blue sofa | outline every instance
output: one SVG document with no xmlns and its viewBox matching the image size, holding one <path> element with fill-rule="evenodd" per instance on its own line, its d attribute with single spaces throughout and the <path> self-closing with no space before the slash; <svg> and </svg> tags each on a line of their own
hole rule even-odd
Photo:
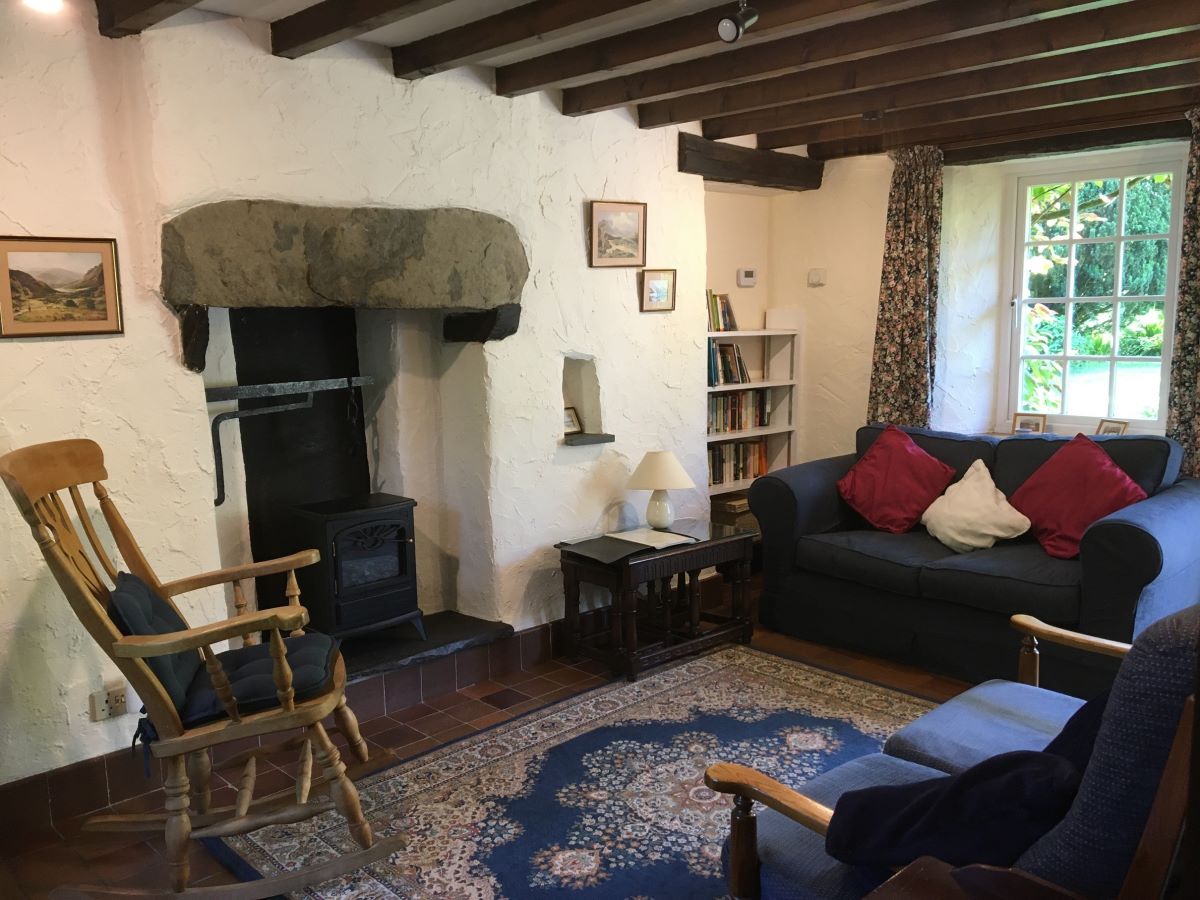
<svg viewBox="0 0 1200 900">
<path fill-rule="evenodd" d="M 835 484 L 883 431 L 883 425 L 870 425 L 858 430 L 855 453 L 796 465 L 757 479 L 749 491 L 750 507 L 761 525 L 764 585 L 758 615 L 763 626 L 796 637 L 886 657 L 973 682 L 1014 676 L 1018 638 L 1008 625 L 1011 614 L 1028 613 L 1047 623 L 1110 639 L 1129 642 L 1150 623 L 1200 600 L 1200 480 L 1178 478 L 1182 451 L 1175 441 L 1151 435 L 1096 436 L 1095 440 L 1148 495 L 1148 499 L 1098 521 L 1086 531 L 1077 560 L 1050 558 L 1031 535 L 966 554 L 956 554 L 920 528 L 898 535 L 874 530 L 841 500 Z M 958 479 L 977 458 L 985 461 L 998 487 L 1008 496 L 1070 438 L 1064 435 L 1034 435 L 999 438 L 904 428 L 921 448 L 954 468 Z M 1111 684 L 1116 664 L 1064 648 L 1048 650 L 1047 687 L 1086 697 Z"/>
</svg>

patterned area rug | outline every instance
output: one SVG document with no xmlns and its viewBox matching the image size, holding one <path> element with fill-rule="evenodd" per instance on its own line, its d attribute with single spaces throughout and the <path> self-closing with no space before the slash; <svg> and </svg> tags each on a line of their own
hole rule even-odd
<svg viewBox="0 0 1200 900">
<path fill-rule="evenodd" d="M 728 830 L 729 798 L 709 791 L 702 779 L 707 764 L 724 760 L 751 765 L 794 787 L 851 758 L 876 751 L 889 734 L 931 708 L 931 704 L 897 692 L 742 647 L 729 648 L 643 676 L 639 682 L 608 685 L 447 746 L 359 782 L 364 810 L 377 835 L 406 834 L 409 849 L 351 876 L 330 881 L 305 894 L 317 898 L 695 898 L 724 896 L 719 854 Z M 332 812 L 298 826 L 270 827 L 227 842 L 256 871 L 269 876 L 354 849 L 343 823 Z"/>
</svg>

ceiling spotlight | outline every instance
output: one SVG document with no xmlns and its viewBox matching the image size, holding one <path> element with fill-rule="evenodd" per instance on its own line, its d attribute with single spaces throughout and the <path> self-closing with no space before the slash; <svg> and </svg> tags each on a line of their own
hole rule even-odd
<svg viewBox="0 0 1200 900">
<path fill-rule="evenodd" d="M 747 0 L 739 0 L 739 7 L 736 12 L 720 20 L 717 27 L 718 35 L 723 42 L 733 43 L 739 40 L 747 29 L 753 26 L 758 19 L 759 14 L 757 10 L 747 5 Z"/>
<path fill-rule="evenodd" d="M 24 5 L 38 12 L 46 14 L 57 14 L 63 10 L 63 0 L 22 0 Z"/>
</svg>

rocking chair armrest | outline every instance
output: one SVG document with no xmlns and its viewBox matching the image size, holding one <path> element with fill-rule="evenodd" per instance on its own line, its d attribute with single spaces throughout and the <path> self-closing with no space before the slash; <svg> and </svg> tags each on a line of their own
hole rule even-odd
<svg viewBox="0 0 1200 900">
<path fill-rule="evenodd" d="M 749 798 L 770 808 L 820 835 L 827 833 L 833 810 L 805 796 L 762 773 L 746 766 L 730 763 L 717 763 L 708 767 L 705 774 L 705 782 L 709 788 L 719 793 L 732 794 Z"/>
<path fill-rule="evenodd" d="M 305 607 L 289 605 L 244 613 L 235 617 L 181 631 L 150 635 L 123 636 L 113 644 L 114 655 L 123 658 L 141 658 L 162 656 L 182 651 L 196 649 L 250 632 L 270 629 L 286 632 L 302 628 L 310 620 Z"/>
<path fill-rule="evenodd" d="M 320 559 L 320 552 L 315 549 L 309 549 L 280 558 L 230 567 L 177 580 L 163 584 L 160 589 L 165 597 L 172 597 L 203 588 L 249 578 L 280 573 L 300 568 L 317 563 Z"/>
<path fill-rule="evenodd" d="M 1130 648 L 1130 644 L 1073 631 L 1047 624 L 1030 615 L 1019 614 L 1011 617 L 1010 621 L 1012 626 L 1021 633 L 1034 638 L 1056 644 L 1118 658 L 1123 658 Z"/>
</svg>

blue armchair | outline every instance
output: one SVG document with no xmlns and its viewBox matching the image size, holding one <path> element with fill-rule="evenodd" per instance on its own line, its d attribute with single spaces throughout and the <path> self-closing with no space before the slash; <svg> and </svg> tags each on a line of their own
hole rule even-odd
<svg viewBox="0 0 1200 900">
<path fill-rule="evenodd" d="M 801 786 L 803 794 L 747 767 L 722 762 L 707 769 L 706 781 L 713 790 L 734 795 L 730 839 L 724 851 L 731 895 L 779 900 L 848 900 L 865 896 L 891 873 L 843 864 L 825 853 L 824 836 L 839 798 L 848 791 L 880 785 L 914 783 L 961 770 L 988 756 L 1014 750 L 1042 750 L 1082 702 L 1032 685 L 992 681 L 969 690 L 896 733 L 879 753 L 850 761 Z M 1196 683 L 1200 604 L 1147 626 L 1131 646 L 1065 631 L 1019 615 L 1013 624 L 1028 637 L 1123 657 L 1075 802 L 1060 823 L 1032 845 L 1005 874 L 1018 880 L 1032 876 L 1087 897 L 1117 896 L 1129 874 L 1154 803 L 1157 819 L 1172 811 L 1168 829 L 1157 832 L 1159 841 L 1174 841 L 1182 825 L 1183 806 L 1178 785 L 1160 791 L 1170 754 L 1172 770 L 1186 772 Z M 1021 671 L 1035 678 L 1034 645 L 1027 642 Z M 755 802 L 767 808 L 756 815 Z"/>
</svg>

